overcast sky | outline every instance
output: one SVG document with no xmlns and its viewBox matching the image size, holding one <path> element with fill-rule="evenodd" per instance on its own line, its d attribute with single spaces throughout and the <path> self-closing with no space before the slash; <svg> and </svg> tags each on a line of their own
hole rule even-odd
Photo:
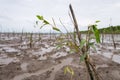
<svg viewBox="0 0 120 80">
<path fill-rule="evenodd" d="M 50 32 L 49 28 L 51 27 L 47 26 L 40 30 L 38 27 L 34 28 L 35 22 L 37 20 L 36 15 L 43 15 L 45 18 L 46 19 L 51 22 L 53 17 L 58 27 L 64 31 L 60 24 L 59 19 L 60 18 L 69 31 L 72 31 L 73 27 L 73 26 L 70 19 L 68 14 L 69 10 L 69 4 L 71 3 L 74 9 L 76 15 L 80 30 L 86 30 L 88 25 L 93 23 L 97 20 L 98 20 L 102 21 L 99 24 L 98 28 L 107 27 L 110 23 L 110 17 L 112 20 L 111 24 L 114 25 L 120 25 L 120 0 L 0 0 L 0 31 L 4 32 L 5 31 L 10 31 L 21 32 L 23 28 L 23 31 L 36 32 L 40 31 L 43 32 Z"/>
</svg>

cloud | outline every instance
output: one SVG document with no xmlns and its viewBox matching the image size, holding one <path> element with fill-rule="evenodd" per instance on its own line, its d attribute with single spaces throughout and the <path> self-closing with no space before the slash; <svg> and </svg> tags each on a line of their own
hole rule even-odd
<svg viewBox="0 0 120 80">
<path fill-rule="evenodd" d="M 62 29 L 63 29 L 59 21 L 59 18 L 61 18 L 63 23 L 65 24 L 68 29 L 72 30 L 73 28 L 73 27 L 72 23 L 68 14 L 69 10 L 69 3 L 71 3 L 74 9 L 77 20 L 80 27 L 80 30 L 84 30 L 87 29 L 87 25 L 91 24 L 95 21 L 98 20 L 102 21 L 101 22 L 99 27 L 107 27 L 108 23 L 109 25 L 109 20 L 111 17 L 113 21 L 112 24 L 114 25 L 118 25 L 120 22 L 120 15 L 119 17 L 120 11 L 119 12 L 120 6 L 120 1 L 118 0 L 51 0 L 53 1 L 49 0 L 0 0 L 0 11 L 1 9 L 0 16 L 0 23 L 4 28 L 4 30 L 8 30 L 6 29 L 9 28 L 13 29 L 17 31 L 21 31 L 23 27 L 25 30 L 26 31 L 30 31 L 30 32 L 34 30 L 35 31 L 39 31 L 38 28 L 33 29 L 35 24 L 36 19 L 37 21 L 36 15 L 42 15 L 48 20 L 52 23 L 52 16 L 55 20 L 57 25 Z M 46 29 L 46 28 L 41 30 L 39 30 L 44 32 L 46 30 L 50 31 L 50 29 Z M 20 26 L 22 27 L 19 27 Z"/>
<path fill-rule="evenodd" d="M 0 15 L 0 21 L 6 20 L 9 21 L 13 19 L 7 16 Z"/>
<path fill-rule="evenodd" d="M 118 3 L 116 3 L 112 6 L 116 8 L 120 8 L 120 2 Z"/>
</svg>

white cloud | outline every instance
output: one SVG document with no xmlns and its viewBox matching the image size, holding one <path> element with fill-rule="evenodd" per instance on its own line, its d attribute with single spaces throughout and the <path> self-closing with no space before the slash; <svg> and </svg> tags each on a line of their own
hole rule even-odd
<svg viewBox="0 0 120 80">
<path fill-rule="evenodd" d="M 87 25 L 91 24 L 92 23 L 96 20 L 100 20 L 101 22 L 99 27 L 107 27 L 108 23 L 109 25 L 109 20 L 111 17 L 113 21 L 112 24 L 114 25 L 118 25 L 120 22 L 120 15 L 119 17 L 120 11 L 120 1 L 118 0 L 51 0 L 53 1 L 49 0 L 0 0 L 0 25 L 2 25 L 2 28 L 7 31 L 7 29 L 13 29 L 17 31 L 19 31 L 23 29 L 20 27 L 19 29 L 19 26 L 21 26 L 26 30 L 24 31 L 39 31 L 37 27 L 35 30 L 33 28 L 33 27 L 35 23 L 36 19 L 37 20 L 35 16 L 38 14 L 42 15 L 48 20 L 51 22 L 52 22 L 51 18 L 53 17 L 55 20 L 57 25 L 62 29 L 60 26 L 59 18 L 61 18 L 63 22 L 66 26 L 68 29 L 72 30 L 73 27 L 69 17 L 68 15 L 69 7 L 69 3 L 72 3 L 76 16 L 79 25 L 81 30 L 87 29 Z M 47 30 L 46 28 L 44 29 L 42 29 L 43 32 Z M 49 33 L 49 28 L 48 31 Z"/>
<path fill-rule="evenodd" d="M 113 6 L 113 7 L 120 8 L 120 1 L 119 3 L 115 3 Z"/>
</svg>

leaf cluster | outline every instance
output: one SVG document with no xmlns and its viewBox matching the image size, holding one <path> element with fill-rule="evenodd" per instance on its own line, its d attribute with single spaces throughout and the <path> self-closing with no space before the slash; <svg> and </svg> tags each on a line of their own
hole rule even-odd
<svg viewBox="0 0 120 80">
<path fill-rule="evenodd" d="M 41 25 L 40 29 L 45 26 L 48 25 L 50 25 L 51 26 L 53 30 L 60 32 L 61 32 L 59 28 L 56 27 L 54 20 L 53 19 L 54 25 L 50 24 L 50 22 L 43 18 L 45 17 L 38 15 L 36 16 L 40 22 L 41 21 L 42 21 L 42 25 Z M 38 25 L 38 21 L 36 21 L 37 26 Z"/>
</svg>

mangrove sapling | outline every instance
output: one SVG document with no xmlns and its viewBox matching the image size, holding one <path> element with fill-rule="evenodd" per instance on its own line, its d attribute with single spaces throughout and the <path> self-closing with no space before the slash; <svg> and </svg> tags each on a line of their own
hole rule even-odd
<svg viewBox="0 0 120 80">
<path fill-rule="evenodd" d="M 28 34 L 26 31 L 25 36 L 27 39 Z"/>
<path fill-rule="evenodd" d="M 38 41 L 42 40 L 41 39 L 41 34 L 39 32 L 38 37 L 39 35 Z"/>
<path fill-rule="evenodd" d="M 90 40 L 95 39 L 97 43 L 100 43 L 100 37 L 97 27 L 97 23 L 100 21 L 96 21 L 95 24 L 89 26 L 88 29 L 88 33 L 86 37 L 86 39 L 82 39 L 81 34 L 79 31 L 77 21 L 75 17 L 75 15 L 73 11 L 71 4 L 70 6 L 69 6 L 72 17 L 73 22 L 75 29 L 74 34 L 73 32 L 74 36 L 74 39 L 70 38 L 72 39 L 67 38 L 66 40 L 63 36 L 63 34 L 59 39 L 61 43 L 62 44 L 58 45 L 59 47 L 66 46 L 70 48 L 70 51 L 74 51 L 74 52 L 79 54 L 80 56 L 80 61 L 84 61 L 86 65 L 86 67 L 88 71 L 90 78 L 90 80 L 100 80 L 100 77 L 96 71 L 96 70 L 90 60 L 89 53 L 90 55 L 90 47 L 94 48 L 95 50 L 94 43 L 96 42 L 90 42 L 92 41 Z M 62 33 L 60 29 L 56 27 L 54 20 L 53 19 L 54 25 L 50 24 L 48 21 L 43 18 L 43 16 L 41 16 L 37 15 L 37 18 L 44 23 L 43 24 L 41 27 L 45 26 L 46 25 L 51 25 L 53 29 L 54 30 L 55 30 Z M 67 68 L 69 67 L 65 68 L 64 72 L 66 73 L 66 71 L 70 73 L 72 75 L 74 75 L 74 71 L 73 71 L 69 68 Z M 93 36 L 91 37 L 90 33 L 91 31 L 94 35 L 94 38 L 93 37 Z M 69 34 L 70 36 L 71 38 L 71 34 Z"/>
<path fill-rule="evenodd" d="M 30 33 L 30 39 L 29 37 L 30 44 L 29 42 L 30 48 L 32 48 L 33 42 L 33 33 Z"/>
<path fill-rule="evenodd" d="M 16 34 L 14 30 L 12 33 L 13 38 L 14 36 L 15 38 L 15 34 Z"/>
<path fill-rule="evenodd" d="M 110 17 L 110 22 L 109 26 L 111 29 L 111 36 L 114 48 L 115 50 L 116 48 L 116 46 L 114 38 L 114 33 L 113 26 L 111 26 L 112 22 L 112 19 Z"/>
<path fill-rule="evenodd" d="M 96 21 L 95 25 L 94 23 L 94 25 L 90 25 L 88 28 L 88 36 L 87 34 L 86 40 L 85 40 L 78 36 L 80 47 L 80 52 L 82 55 L 80 59 L 83 61 L 85 61 L 86 65 L 87 68 L 89 73 L 90 77 L 91 80 L 99 80 L 98 74 L 97 73 L 95 69 L 91 64 L 90 66 L 91 63 L 89 57 L 90 51 L 89 53 L 90 47 L 95 47 L 93 45 L 94 43 L 89 40 L 94 39 L 90 36 L 91 32 L 90 34 L 91 30 L 95 36 L 97 44 L 98 43 L 100 43 L 100 38 L 99 33 L 96 27 L 98 25 L 96 24 L 97 23 L 100 21 Z M 76 19 L 73 19 L 74 23 L 75 29 L 78 29 L 77 26 L 78 28 L 77 24 Z M 73 18 L 75 18 L 74 11 L 73 13 L 72 7 L 70 4 L 71 15 L 72 13 Z M 79 35 L 77 32 L 76 35 Z"/>
<path fill-rule="evenodd" d="M 111 36 L 114 48 L 115 50 L 116 48 L 116 46 L 114 38 L 114 33 L 113 26 L 111 26 Z"/>
<path fill-rule="evenodd" d="M 7 35 L 8 39 L 10 36 L 10 34 L 8 32 Z"/>
<path fill-rule="evenodd" d="M 20 37 L 20 40 L 22 43 L 23 39 L 22 34 Z"/>
<path fill-rule="evenodd" d="M 70 11 L 71 11 L 71 14 L 73 19 L 74 25 L 75 26 L 76 34 L 77 35 L 79 42 L 79 43 L 81 47 L 80 54 L 82 54 L 82 57 L 80 58 L 85 61 L 85 63 L 91 80 L 94 80 L 94 75 L 90 65 L 89 65 L 90 61 L 89 61 L 89 53 L 88 52 L 90 48 L 90 45 L 89 44 L 90 44 L 90 33 L 89 33 L 90 31 L 89 31 L 89 28 L 91 30 L 91 27 L 93 29 L 94 32 L 96 37 L 96 40 L 97 42 L 101 42 L 99 41 L 99 35 L 98 35 L 98 31 L 95 25 L 93 25 L 88 27 L 88 36 L 86 37 L 86 40 L 83 40 L 81 39 L 81 35 L 78 28 L 78 24 L 77 24 L 77 21 L 74 14 L 74 12 L 71 5 L 69 5 Z M 84 45 L 86 43 L 86 46 Z M 82 45 L 82 46 L 81 45 Z"/>
<path fill-rule="evenodd" d="M 51 29 L 49 35 L 50 35 L 50 39 L 51 41 L 52 34 L 51 33 Z"/>
<path fill-rule="evenodd" d="M 102 44 L 104 44 L 105 33 L 105 29 L 103 29 L 103 31 L 101 33 L 102 37 L 101 35 L 102 39 Z"/>
<path fill-rule="evenodd" d="M 23 29 L 20 37 L 21 43 L 23 40 Z"/>
</svg>

